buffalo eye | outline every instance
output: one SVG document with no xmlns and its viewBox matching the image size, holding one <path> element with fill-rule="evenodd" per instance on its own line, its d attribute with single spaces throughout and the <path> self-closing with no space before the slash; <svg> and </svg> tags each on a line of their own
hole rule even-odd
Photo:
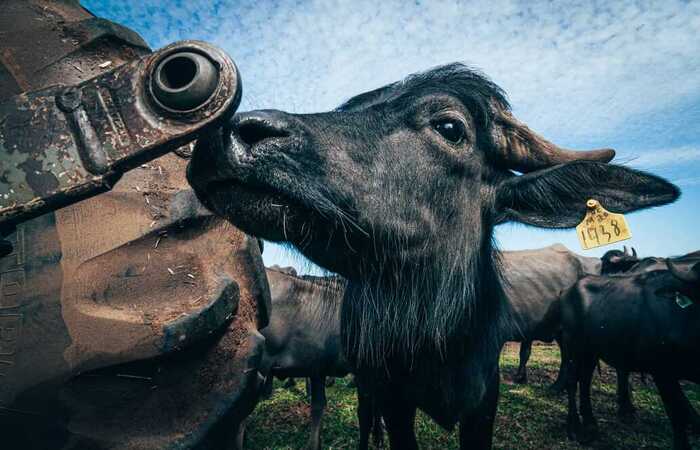
<svg viewBox="0 0 700 450">
<path fill-rule="evenodd" d="M 453 119 L 442 119 L 433 122 L 432 126 L 444 139 L 453 144 L 459 144 L 465 139 L 465 128 L 461 121 Z"/>
</svg>

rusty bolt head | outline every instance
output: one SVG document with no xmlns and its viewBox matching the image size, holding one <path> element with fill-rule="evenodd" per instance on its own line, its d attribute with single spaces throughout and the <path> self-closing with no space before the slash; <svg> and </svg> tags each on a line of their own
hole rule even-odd
<svg viewBox="0 0 700 450">
<path fill-rule="evenodd" d="M 80 106 L 82 99 L 82 91 L 76 87 L 72 86 L 67 88 L 61 92 L 56 96 L 56 101 L 57 105 L 62 111 L 67 112 L 72 112 Z"/>
</svg>

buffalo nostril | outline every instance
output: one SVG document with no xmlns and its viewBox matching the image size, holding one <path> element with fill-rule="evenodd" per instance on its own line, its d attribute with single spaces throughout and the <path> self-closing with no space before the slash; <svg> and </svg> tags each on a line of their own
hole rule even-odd
<svg viewBox="0 0 700 450">
<path fill-rule="evenodd" d="M 240 139 L 250 146 L 252 146 L 267 139 L 289 136 L 289 133 L 279 126 L 266 120 L 256 119 L 249 119 L 238 122 L 237 133 Z"/>
</svg>

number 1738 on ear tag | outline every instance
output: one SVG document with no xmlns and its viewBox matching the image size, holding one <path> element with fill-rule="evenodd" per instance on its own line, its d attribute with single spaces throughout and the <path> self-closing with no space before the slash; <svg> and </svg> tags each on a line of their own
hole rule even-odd
<svg viewBox="0 0 700 450">
<path fill-rule="evenodd" d="M 609 212 L 596 200 L 591 199 L 586 202 L 587 211 L 583 221 L 575 228 L 582 248 L 586 250 L 602 246 L 629 239 L 631 238 L 631 233 L 623 215 Z"/>
</svg>

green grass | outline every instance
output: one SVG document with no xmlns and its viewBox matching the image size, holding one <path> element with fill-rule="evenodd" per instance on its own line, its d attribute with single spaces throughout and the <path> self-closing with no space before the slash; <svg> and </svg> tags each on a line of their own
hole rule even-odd
<svg viewBox="0 0 700 450">
<path fill-rule="evenodd" d="M 529 364 L 529 384 L 524 386 L 514 384 L 510 381 L 516 372 L 518 361 L 518 346 L 508 344 L 501 357 L 502 379 L 494 442 L 496 449 L 576 449 L 585 448 L 567 440 L 565 430 L 566 396 L 552 396 L 545 389 L 556 377 L 559 361 L 558 346 L 536 343 Z M 671 449 L 671 429 L 662 404 L 650 377 L 644 386 L 637 375 L 632 376 L 633 400 L 637 410 L 637 421 L 628 425 L 617 420 L 615 399 L 616 383 L 614 370 L 602 364 L 602 375 L 595 374 L 592 391 L 593 404 L 600 431 L 600 437 L 589 449 Z M 284 389 L 276 380 L 272 399 L 260 403 L 252 415 L 247 430 L 246 449 L 296 449 L 305 447 L 309 433 L 310 413 L 302 383 L 295 389 Z M 328 404 L 323 421 L 323 447 L 331 449 L 356 448 L 358 432 L 355 390 L 347 387 L 347 378 L 336 381 L 336 385 L 327 389 Z M 419 412 L 416 428 L 419 444 L 424 449 L 458 449 L 457 430 L 449 433 L 437 426 L 426 416 Z M 692 404 L 700 410 L 700 386 L 687 384 L 684 389 Z M 691 436 L 691 445 L 700 450 L 700 437 Z"/>
</svg>

